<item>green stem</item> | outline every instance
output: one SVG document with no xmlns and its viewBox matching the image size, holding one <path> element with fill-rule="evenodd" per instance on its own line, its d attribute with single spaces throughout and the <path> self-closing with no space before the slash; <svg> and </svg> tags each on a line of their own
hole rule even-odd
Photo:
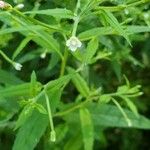
<svg viewBox="0 0 150 150">
<path fill-rule="evenodd" d="M 72 36 L 76 36 L 76 33 L 79 21 L 79 16 L 76 16 L 74 20 L 73 31 L 72 32 Z"/>
<path fill-rule="evenodd" d="M 46 101 L 47 108 L 49 119 L 49 121 L 51 129 L 51 141 L 54 142 L 56 141 L 56 136 L 54 128 L 54 126 L 53 122 L 51 109 L 48 95 L 47 94 L 45 90 L 45 94 L 44 92 Z"/>
<path fill-rule="evenodd" d="M 76 8 L 74 14 L 75 15 L 74 19 L 74 23 L 73 27 L 72 36 L 76 36 L 76 33 L 78 25 L 80 18 L 78 14 L 78 11 L 80 7 L 80 0 L 78 0 L 77 3 Z"/>
<path fill-rule="evenodd" d="M 85 101 L 78 104 L 68 109 L 61 112 L 59 112 L 55 114 L 54 113 L 54 117 L 60 117 L 68 114 L 82 107 L 94 99 L 96 99 L 100 96 L 93 96 L 95 97 L 90 97 L 85 100 Z"/>
<path fill-rule="evenodd" d="M 80 0 L 78 0 L 76 6 L 75 12 L 74 12 L 76 16 L 78 13 L 78 11 L 80 7 Z"/>
<path fill-rule="evenodd" d="M 36 1 L 32 10 L 33 11 L 37 11 L 39 9 L 40 5 L 40 4 L 37 0 L 37 3 Z M 29 16 L 32 18 L 34 18 L 36 15 L 36 13 L 34 13 Z"/>
<path fill-rule="evenodd" d="M 66 49 L 65 47 L 64 56 L 62 60 L 60 73 L 60 77 L 64 75 L 66 63 L 67 63 L 68 53 L 67 47 Z"/>
<path fill-rule="evenodd" d="M 132 125 L 131 120 L 130 120 L 125 112 L 117 101 L 113 98 L 112 99 L 113 103 L 116 105 L 124 117 L 129 127 L 133 126 Z"/>
<path fill-rule="evenodd" d="M 13 64 L 13 62 L 1 49 L 0 51 L 0 55 L 2 55 L 5 60 L 11 64 Z"/>
</svg>

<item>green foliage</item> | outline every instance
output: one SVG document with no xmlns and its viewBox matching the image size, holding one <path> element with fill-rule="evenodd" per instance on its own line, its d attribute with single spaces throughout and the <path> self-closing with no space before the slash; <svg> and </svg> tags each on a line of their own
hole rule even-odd
<svg viewBox="0 0 150 150">
<path fill-rule="evenodd" d="M 138 136 L 130 141 L 135 141 L 131 146 L 141 149 L 148 149 L 149 147 L 143 145 L 147 138 L 141 134 L 150 129 L 150 119 L 147 117 L 149 113 L 149 74 L 150 54 L 149 50 L 150 34 L 150 0 L 133 1 L 129 0 L 114 0 L 110 1 L 104 0 L 72 0 L 38 1 L 28 0 L 12 1 L 8 0 L 3 7 L 0 3 L 0 109 L 0 149 L 27 150 L 39 149 L 46 150 L 50 149 L 59 150 L 75 150 L 110 149 L 111 146 L 115 149 L 130 149 L 131 144 L 129 139 L 127 139 L 128 132 L 139 133 L 142 138 L 137 142 Z M 24 3 L 24 9 L 19 8 L 19 3 Z M 130 144 L 126 145 L 127 140 Z"/>
<path fill-rule="evenodd" d="M 124 116 L 120 113 L 119 109 L 115 106 L 107 104 L 102 104 L 98 105 L 94 104 L 90 104 L 92 105 L 88 106 L 89 112 L 91 113 L 92 123 L 93 123 L 95 127 L 100 128 L 104 127 L 102 126 L 113 127 L 128 127 L 128 125 L 125 119 L 124 120 Z M 145 129 L 149 129 L 150 122 L 149 119 L 146 118 L 140 115 L 139 117 L 135 116 L 131 111 L 123 109 L 131 121 L 132 122 L 132 126 L 130 126 L 134 128 Z M 73 115 L 69 115 L 65 117 L 65 121 L 66 120 L 70 123 L 74 124 L 78 124 L 79 122 L 79 117 L 77 112 L 75 112 L 71 114 Z M 91 135 L 90 137 L 92 138 Z M 90 134 L 90 131 L 89 132 Z M 88 143 L 89 145 L 89 142 Z"/>
<path fill-rule="evenodd" d="M 93 128 L 93 124 L 91 118 L 90 111 L 89 113 L 88 109 L 82 108 L 80 110 L 80 115 L 82 130 L 84 144 L 84 148 L 87 150 L 91 150 L 93 149 L 94 133 Z"/>
</svg>

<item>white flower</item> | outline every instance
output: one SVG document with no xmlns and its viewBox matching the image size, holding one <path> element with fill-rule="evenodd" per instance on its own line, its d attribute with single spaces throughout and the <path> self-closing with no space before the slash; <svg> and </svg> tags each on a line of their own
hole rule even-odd
<svg viewBox="0 0 150 150">
<path fill-rule="evenodd" d="M 22 2 L 20 5 L 19 3 L 16 7 L 17 9 L 21 9 L 24 8 L 24 4 Z"/>
<path fill-rule="evenodd" d="M 82 45 L 81 41 L 77 38 L 78 37 L 73 36 L 71 38 L 66 41 L 66 45 L 70 50 L 74 52 L 75 50 L 76 52 L 76 49 L 81 47 Z"/>
<path fill-rule="evenodd" d="M 4 1 L 0 1 L 0 8 L 3 8 L 1 9 L 5 8 L 6 4 Z"/>
<path fill-rule="evenodd" d="M 23 66 L 19 63 L 14 62 L 13 65 L 16 70 L 20 71 L 22 67 Z"/>
</svg>

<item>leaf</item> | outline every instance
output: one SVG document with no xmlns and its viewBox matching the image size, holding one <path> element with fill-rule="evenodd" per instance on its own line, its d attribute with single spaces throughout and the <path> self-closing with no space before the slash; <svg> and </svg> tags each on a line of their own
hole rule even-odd
<svg viewBox="0 0 150 150">
<path fill-rule="evenodd" d="M 29 116 L 19 130 L 19 131 L 17 134 L 13 148 L 13 150 L 33 150 L 35 146 L 36 146 L 44 132 L 45 131 L 49 121 L 48 118 L 48 116 L 46 115 L 41 114 L 39 111 L 35 110 L 34 110 L 31 116 Z M 62 89 L 60 89 L 60 82 L 62 87 L 63 85 L 63 88 L 65 84 L 66 86 L 66 82 L 62 82 L 64 78 L 62 76 L 62 78 L 50 82 L 47 91 L 51 103 L 51 107 L 52 113 L 55 112 L 61 97 L 62 91 Z M 46 106 L 45 99 L 42 94 L 37 101 L 40 105 L 45 108 Z M 50 89 L 50 85 L 54 87 Z M 67 79 L 69 79 L 68 77 L 67 75 Z M 58 85 L 57 83 L 59 83 L 59 87 Z"/>
<path fill-rule="evenodd" d="M 35 108 L 41 113 L 43 114 L 47 114 L 47 112 L 45 108 L 40 104 L 36 103 L 34 103 L 33 106 Z"/>
<path fill-rule="evenodd" d="M 22 83 L 23 83 L 23 81 L 17 77 L 15 76 L 10 72 L 8 72 L 4 70 L 0 69 L 0 83 L 8 84 L 12 85 L 16 85 Z"/>
<path fill-rule="evenodd" d="M 11 16 L 16 22 L 17 20 L 17 25 L 22 27 L 26 28 L 26 32 L 21 32 L 23 31 L 19 32 L 25 36 L 33 36 L 32 40 L 36 42 L 39 45 L 45 48 L 50 51 L 54 51 L 58 53 L 61 58 L 62 56 L 62 55 L 60 51 L 59 44 L 53 37 L 52 34 L 50 35 L 49 33 L 52 33 L 53 29 L 46 24 L 42 23 L 41 22 L 29 17 L 27 17 L 23 15 L 19 16 L 20 17 L 12 15 Z M 50 29 L 50 32 L 47 33 L 47 31 L 34 28 L 30 28 L 30 24 L 31 25 L 35 22 L 36 24 L 40 24 L 40 25 L 45 27 L 46 25 L 46 28 Z M 32 24 L 28 22 L 31 21 L 32 21 Z M 8 23 L 11 25 L 13 24 Z"/>
<path fill-rule="evenodd" d="M 104 59 L 109 60 L 110 59 L 109 56 L 113 53 L 106 50 L 102 50 L 104 51 L 98 51 L 97 55 L 91 59 L 90 65 L 91 64 L 92 64 L 98 61 L 99 60 Z"/>
<path fill-rule="evenodd" d="M 0 35 L 11 33 L 18 32 L 25 32 L 29 30 L 30 29 L 28 29 L 23 26 L 18 26 L 20 27 L 12 27 L 4 29 L 1 29 L 0 31 Z M 29 28 L 32 30 L 39 30 L 43 29 L 43 27 L 38 25 L 29 25 Z"/>
<path fill-rule="evenodd" d="M 20 97 L 24 96 L 29 97 L 30 95 L 30 83 L 23 83 L 25 84 L 21 84 L 14 86 L 7 87 L 3 89 L 0 89 L 0 97 L 17 97 L 22 96 Z M 42 87 L 40 83 L 38 81 L 37 86 L 38 90 L 40 91 Z"/>
<path fill-rule="evenodd" d="M 112 13 L 108 11 L 104 10 L 103 9 L 102 13 L 105 17 L 106 18 L 106 22 L 107 20 L 109 24 L 119 33 L 121 34 L 119 35 L 122 35 L 127 41 L 131 46 L 131 44 L 127 34 L 126 33 L 121 26 L 118 21 Z"/>
<path fill-rule="evenodd" d="M 33 97 L 35 97 L 38 91 L 39 91 L 38 86 L 37 78 L 35 72 L 33 71 L 31 75 L 31 79 L 30 83 L 31 81 L 30 88 L 30 95 Z"/>
<path fill-rule="evenodd" d="M 44 132 L 48 124 L 48 116 L 40 113 L 36 110 L 34 110 L 31 116 L 29 116 L 25 122 L 21 127 L 18 132 L 17 135 L 13 148 L 13 150 L 21 150 L 19 149 L 26 150 L 33 150 L 36 145 L 40 139 L 40 138 Z M 54 91 L 53 89 L 52 93 L 50 90 L 49 95 L 49 96 L 51 103 L 51 108 L 53 112 L 56 110 L 56 103 L 58 104 L 62 91 L 59 95 L 58 90 Z M 45 106 L 46 106 L 43 95 L 39 98 L 38 102 L 39 104 L 43 104 L 45 108 Z M 59 91 L 61 91 L 60 89 Z"/>
<path fill-rule="evenodd" d="M 14 114 L 15 113 L 10 113 L 6 115 L 5 118 L 6 119 L 1 119 L 0 122 L 0 126 L 1 130 L 4 130 L 9 127 L 12 128 L 13 122 L 9 121 L 9 120 L 13 118 Z"/>
<path fill-rule="evenodd" d="M 121 85 L 123 86 L 119 86 L 117 89 L 117 93 L 121 94 L 124 93 L 128 93 L 129 89 L 130 88 L 126 85 Z"/>
<path fill-rule="evenodd" d="M 80 150 L 82 146 L 82 138 L 80 133 L 76 131 L 69 139 L 65 145 L 64 146 L 64 150 Z"/>
<path fill-rule="evenodd" d="M 90 39 L 90 43 L 89 41 L 85 54 L 84 58 L 85 56 L 85 61 L 84 59 L 85 63 L 90 63 L 91 58 L 92 59 L 96 52 L 98 48 L 99 44 L 98 40 L 99 39 L 95 38 L 91 40 Z"/>
<path fill-rule="evenodd" d="M 98 27 L 94 28 L 81 32 L 78 36 L 79 39 L 82 40 L 82 41 L 91 39 L 98 36 L 105 35 L 114 35 L 112 34 L 118 35 L 118 34 L 113 28 L 109 27 Z M 126 33 L 128 35 L 140 33 L 146 32 L 150 32 L 150 27 L 144 26 L 132 25 L 128 25 L 130 26 L 122 26 L 122 27 Z"/>
<path fill-rule="evenodd" d="M 101 126 L 108 127 L 122 127 L 129 128 L 129 127 L 123 116 L 117 107 L 113 105 L 107 104 L 90 104 L 88 107 L 89 111 L 91 114 L 92 119 L 94 126 L 101 127 Z M 126 109 L 123 109 L 125 113 L 126 113 L 128 117 L 131 121 L 132 125 L 130 128 L 146 129 L 150 129 L 150 120 L 147 118 L 141 115 L 138 116 L 140 117 L 136 117 L 134 113 Z M 71 114 L 70 112 L 68 116 L 64 116 L 64 119 L 68 122 L 72 123 L 76 123 L 76 125 L 79 121 L 79 116 L 77 112 L 72 112 Z"/>
<path fill-rule="evenodd" d="M 30 11 L 25 12 L 25 14 L 39 14 L 48 15 L 58 18 L 64 18 L 73 19 L 74 15 L 73 15 L 72 11 L 65 9 L 61 8 L 58 8 L 54 9 L 48 9 L 44 10 Z"/>
<path fill-rule="evenodd" d="M 89 110 L 85 108 L 81 108 L 80 111 L 80 115 L 81 125 L 83 137 L 84 145 L 84 149 L 87 150 L 91 150 L 93 149 L 94 135 L 94 131 L 93 124 L 91 119 L 91 115 L 89 111 L 87 111 Z"/>
<path fill-rule="evenodd" d="M 35 36 L 34 36 L 33 40 L 38 44 L 45 48 L 49 51 L 52 52 L 53 51 L 58 53 L 60 57 L 63 57 L 61 51 L 60 53 L 60 48 L 59 44 L 53 37 L 53 36 L 48 34 L 47 32 L 43 31 L 35 31 L 33 32 L 37 35 Z"/>
<path fill-rule="evenodd" d="M 12 149 L 15 150 L 33 150 L 37 143 L 39 142 L 40 138 L 46 129 L 46 128 L 48 124 L 48 120 L 47 116 L 40 113 L 35 110 L 32 114 L 26 121 L 23 125 L 19 130 L 19 132 L 18 132 Z"/>
<path fill-rule="evenodd" d="M 127 26 L 125 27 L 125 31 L 129 34 L 134 34 L 146 32 L 150 32 L 150 27 L 146 26 L 132 25 L 131 26 Z"/>
<path fill-rule="evenodd" d="M 29 91 L 30 87 L 30 83 L 23 83 L 25 84 L 20 84 L 15 86 L 7 87 L 3 89 L 0 89 L 0 97 L 12 97 L 25 96 L 29 96 L 30 94 L 30 89 Z"/>
<path fill-rule="evenodd" d="M 73 75 L 69 74 L 70 75 L 66 75 L 55 80 L 53 80 L 49 82 L 45 85 L 45 87 L 47 90 L 48 91 L 52 91 L 57 89 L 61 89 L 60 88 L 68 83 Z"/>
<path fill-rule="evenodd" d="M 22 41 L 18 47 L 15 51 L 12 57 L 13 59 L 14 60 L 17 56 L 23 49 L 30 41 L 32 38 L 33 37 L 28 36 L 30 37 L 27 37 L 23 40 Z"/>
<path fill-rule="evenodd" d="M 60 135 L 58 136 L 57 137 L 56 143 L 57 142 L 58 143 L 62 141 L 65 137 L 68 131 L 68 127 L 67 124 L 60 124 L 55 127 L 56 135 Z"/>
<path fill-rule="evenodd" d="M 119 61 L 114 59 L 115 60 L 111 61 L 111 64 L 112 68 L 114 71 L 119 81 L 121 81 L 121 79 L 122 69 Z"/>
<path fill-rule="evenodd" d="M 125 9 L 126 6 L 122 5 L 117 5 L 119 6 L 101 6 L 96 8 L 96 13 L 97 11 L 101 12 L 101 10 L 105 10 L 113 12 L 116 11 L 120 11 L 124 9 Z"/>
<path fill-rule="evenodd" d="M 111 27 L 102 27 L 100 28 L 96 27 L 98 28 L 93 28 L 80 33 L 78 36 L 79 39 L 82 40 L 88 40 L 94 38 L 98 36 L 103 35 L 113 34 L 113 31 Z"/>
<path fill-rule="evenodd" d="M 5 99 L 7 98 L 0 98 L 0 110 L 2 110 L 6 112 L 8 112 L 15 113 L 19 111 L 19 105 L 17 101 L 15 99 L 9 98 Z"/>
<path fill-rule="evenodd" d="M 74 74 L 74 76 L 72 76 L 72 81 L 77 89 L 81 94 L 82 96 L 87 97 L 88 96 L 90 91 L 88 86 L 86 82 L 73 68 L 69 67 L 67 69 L 70 74 Z"/>
<path fill-rule="evenodd" d="M 19 115 L 19 117 L 15 125 L 14 131 L 15 130 L 17 129 L 24 124 L 27 119 L 31 116 L 33 109 L 33 107 L 29 104 L 25 106 L 22 111 Z"/>
<path fill-rule="evenodd" d="M 58 63 L 60 59 L 58 56 L 58 54 L 54 53 L 51 54 L 51 60 L 50 58 L 49 63 L 47 69 L 48 70 L 52 70 Z"/>
<path fill-rule="evenodd" d="M 136 116 L 137 117 L 139 117 L 138 111 L 135 105 L 129 98 L 125 97 L 122 96 L 122 99 L 124 99 L 130 109 Z"/>
<path fill-rule="evenodd" d="M 111 99 L 112 101 L 117 107 L 120 112 L 123 116 L 125 120 L 129 127 L 133 126 L 132 125 L 132 123 L 128 116 L 124 110 L 115 98 L 112 97 Z"/>
<path fill-rule="evenodd" d="M 111 98 L 112 97 L 106 94 L 102 94 L 104 95 L 101 95 L 99 99 L 99 103 L 106 103 L 110 102 Z"/>
</svg>

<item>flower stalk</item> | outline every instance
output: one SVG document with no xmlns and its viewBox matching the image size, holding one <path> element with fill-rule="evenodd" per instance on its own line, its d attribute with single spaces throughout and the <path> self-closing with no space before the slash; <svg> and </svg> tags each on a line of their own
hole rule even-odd
<svg viewBox="0 0 150 150">
<path fill-rule="evenodd" d="M 23 66 L 19 63 L 15 62 L 8 57 L 2 50 L 0 50 L 0 54 L 8 63 L 12 64 L 17 71 L 20 71 L 22 67 Z"/>
<path fill-rule="evenodd" d="M 50 140 L 53 142 L 57 141 L 56 140 L 56 133 L 54 129 L 54 125 L 53 122 L 51 109 L 48 95 L 47 96 L 46 90 L 44 93 L 46 101 L 47 108 L 49 120 L 51 130 L 50 135 Z"/>
</svg>

